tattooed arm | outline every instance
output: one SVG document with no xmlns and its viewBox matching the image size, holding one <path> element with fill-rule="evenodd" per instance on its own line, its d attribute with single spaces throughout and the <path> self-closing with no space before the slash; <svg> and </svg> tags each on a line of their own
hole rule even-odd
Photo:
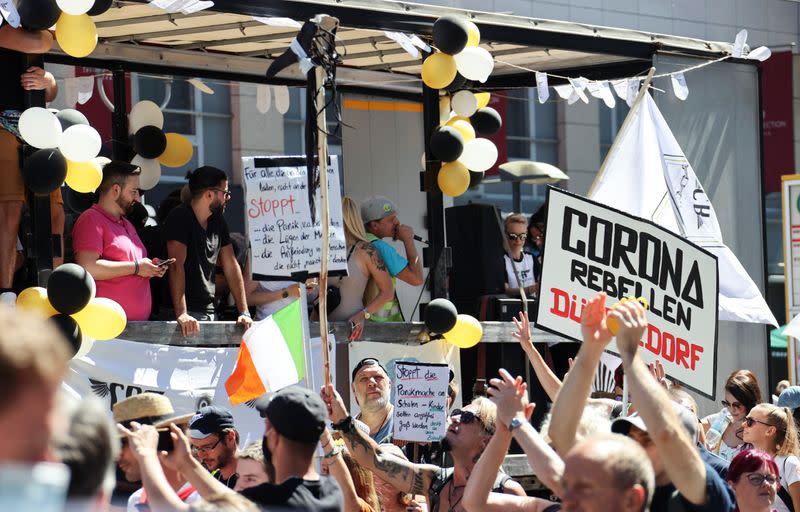
<svg viewBox="0 0 800 512">
<path fill-rule="evenodd" d="M 400 491 L 415 494 L 425 494 L 441 469 L 437 466 L 424 464 L 415 464 L 386 452 L 366 434 L 354 427 L 342 431 L 343 437 L 353 458 L 366 469 L 373 472 Z M 348 413 L 340 396 L 332 384 L 322 388 L 321 395 L 327 406 L 330 419 L 333 423 L 337 423 L 348 417 Z"/>
<path fill-rule="evenodd" d="M 379 293 L 372 301 L 365 305 L 365 309 L 371 314 L 375 314 L 389 301 L 394 297 L 394 286 L 390 275 L 387 270 L 386 266 L 382 257 L 376 248 L 370 243 L 362 243 L 361 246 L 366 256 L 365 260 L 370 278 L 376 283 Z"/>
</svg>

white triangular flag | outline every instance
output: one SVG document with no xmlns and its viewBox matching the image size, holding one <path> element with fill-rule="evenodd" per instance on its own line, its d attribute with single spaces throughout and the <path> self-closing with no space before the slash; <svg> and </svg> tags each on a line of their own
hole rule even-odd
<svg viewBox="0 0 800 512">
<path fill-rule="evenodd" d="M 800 315 L 797 315 L 789 322 L 783 330 L 782 333 L 785 336 L 800 339 Z"/>
<path fill-rule="evenodd" d="M 689 93 L 684 74 L 681 72 L 671 75 L 671 81 L 674 93 L 677 98 L 683 101 L 687 98 Z"/>
<path fill-rule="evenodd" d="M 574 94 L 574 87 L 570 84 L 561 84 L 563 85 L 553 86 L 559 96 L 563 99 L 568 99 Z"/>
<path fill-rule="evenodd" d="M 761 46 L 754 49 L 749 52 L 746 58 L 752 60 L 757 60 L 762 62 L 768 59 L 771 55 L 771 50 L 766 46 Z"/>
<path fill-rule="evenodd" d="M 11 0 L 0 0 L 0 13 L 5 19 L 11 27 L 16 28 L 20 28 L 20 17 L 17 10 L 15 3 Z"/>
<path fill-rule="evenodd" d="M 78 88 L 77 102 L 82 105 L 88 102 L 91 98 L 93 94 L 95 80 L 93 76 L 83 76 L 77 78 L 77 90 Z"/>
<path fill-rule="evenodd" d="M 384 31 L 384 35 L 389 39 L 395 42 L 399 45 L 413 58 L 419 58 L 420 55 L 419 50 L 414 44 L 408 36 L 400 32 Z"/>
<path fill-rule="evenodd" d="M 580 97 L 577 91 L 573 88 L 571 93 L 568 99 L 567 100 L 568 105 L 572 105 L 577 102 L 580 98 Z"/>
<path fill-rule="evenodd" d="M 734 58 L 738 58 L 742 57 L 745 45 L 747 40 L 748 34 L 747 29 L 743 29 L 737 33 L 732 50 L 732 55 Z"/>
<path fill-rule="evenodd" d="M 612 85 L 618 97 L 623 100 L 627 100 L 627 95 L 628 83 L 626 79 L 614 81 L 613 80 Z"/>
<path fill-rule="evenodd" d="M 301 28 L 302 26 L 299 22 L 293 19 L 284 17 L 261 17 L 253 16 L 253 20 L 254 20 L 266 25 L 275 27 L 296 28 Z"/>
<path fill-rule="evenodd" d="M 271 104 L 270 86 L 263 84 L 258 84 L 256 90 L 256 104 L 257 108 L 260 113 L 265 114 L 269 111 Z"/>
<path fill-rule="evenodd" d="M 203 93 L 213 95 L 215 90 L 212 89 L 199 78 L 192 78 L 188 80 L 188 82 Z"/>
<path fill-rule="evenodd" d="M 272 91 L 274 95 L 275 105 L 276 110 L 283 115 L 287 113 L 290 107 L 290 96 L 289 91 L 287 86 L 273 86 Z"/>
<path fill-rule="evenodd" d="M 584 90 L 588 81 L 584 78 L 580 78 L 576 79 L 572 78 L 569 78 L 569 81 L 573 88 L 574 92 L 578 97 L 582 101 L 587 105 L 589 101 L 588 98 L 584 92 Z"/>
<path fill-rule="evenodd" d="M 427 53 L 431 53 L 431 47 L 422 40 L 415 34 L 412 34 L 410 38 L 411 42 L 417 47 Z"/>
<path fill-rule="evenodd" d="M 632 78 L 627 80 L 626 102 L 631 108 L 639 91 L 639 78 Z"/>
<path fill-rule="evenodd" d="M 630 118 L 609 152 L 603 165 L 605 171 L 597 177 L 589 197 L 599 202 L 654 222 L 703 247 L 716 256 L 718 262 L 719 284 L 719 319 L 755 323 L 778 324 L 757 287 L 736 257 L 724 243 L 715 211 L 699 180 L 649 93 L 645 93 L 638 107 L 628 114 Z"/>
<path fill-rule="evenodd" d="M 614 108 L 616 103 L 614 96 L 607 82 L 605 81 L 598 82 L 590 81 L 587 85 L 590 94 L 594 97 L 602 100 L 608 108 Z"/>
<path fill-rule="evenodd" d="M 65 77 L 64 80 L 63 94 L 64 100 L 66 107 L 70 108 L 74 107 L 78 100 L 78 79 L 75 77 Z"/>
<path fill-rule="evenodd" d="M 537 85 L 537 90 L 538 100 L 540 104 L 544 104 L 549 98 L 549 94 L 548 79 L 547 74 L 542 72 L 536 72 L 535 77 Z"/>
<path fill-rule="evenodd" d="M 214 6 L 214 2 L 209 0 L 202 1 L 198 1 L 180 10 L 182 14 L 188 15 L 203 10 L 210 8 Z"/>
</svg>

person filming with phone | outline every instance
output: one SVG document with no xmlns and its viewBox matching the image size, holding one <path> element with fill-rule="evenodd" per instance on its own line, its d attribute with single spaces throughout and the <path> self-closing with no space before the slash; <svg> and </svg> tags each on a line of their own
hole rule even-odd
<svg viewBox="0 0 800 512">
<path fill-rule="evenodd" d="M 76 262 L 87 270 L 97 283 L 96 296 L 112 299 L 121 305 L 125 312 L 128 320 L 146 320 L 150 318 L 152 304 L 149 279 L 163 277 L 171 260 L 150 259 L 144 246 L 133 225 L 126 217 L 139 199 L 139 180 L 140 168 L 125 162 L 113 160 L 103 167 L 103 178 L 97 190 L 98 202 L 80 215 L 73 227 L 73 247 Z"/>
</svg>

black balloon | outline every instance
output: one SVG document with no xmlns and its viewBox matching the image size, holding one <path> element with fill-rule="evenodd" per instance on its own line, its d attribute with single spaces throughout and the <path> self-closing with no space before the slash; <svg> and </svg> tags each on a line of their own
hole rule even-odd
<svg viewBox="0 0 800 512">
<path fill-rule="evenodd" d="M 96 201 L 96 195 L 94 192 L 84 193 L 77 192 L 69 187 L 64 187 L 62 193 L 65 206 L 72 212 L 79 215 L 92 206 Z"/>
<path fill-rule="evenodd" d="M 54 148 L 40 149 L 25 158 L 22 174 L 26 187 L 36 194 L 47 194 L 54 191 L 60 187 L 66 178 L 67 170 L 67 161 L 58 149 Z"/>
<path fill-rule="evenodd" d="M 464 20 L 457 16 L 451 15 L 447 15 L 439 18 L 433 25 L 433 35 L 434 45 L 442 52 L 450 55 L 454 55 L 460 52 L 466 47 L 468 40 L 468 27 Z"/>
<path fill-rule="evenodd" d="M 61 15 L 61 10 L 55 0 L 20 0 L 17 8 L 22 26 L 29 30 L 45 30 L 53 26 Z"/>
<path fill-rule="evenodd" d="M 50 320 L 54 322 L 69 344 L 72 357 L 78 352 L 81 345 L 82 335 L 79 325 L 71 316 L 63 314 L 58 314 L 50 317 Z"/>
<path fill-rule="evenodd" d="M 490 107 L 485 107 L 480 109 L 471 116 L 470 120 L 477 134 L 485 136 L 494 134 L 498 132 L 502 126 L 502 120 L 498 112 L 494 109 Z"/>
<path fill-rule="evenodd" d="M 431 153 L 438 159 L 445 162 L 449 162 L 457 160 L 461 155 L 463 151 L 464 143 L 463 137 L 457 129 L 449 126 L 443 126 L 436 129 L 432 135 L 430 141 L 430 145 Z"/>
<path fill-rule="evenodd" d="M 470 180 L 468 188 L 473 188 L 480 184 L 484 177 L 485 173 L 481 172 L 469 171 Z"/>
<path fill-rule="evenodd" d="M 84 114 L 74 109 L 64 109 L 59 111 L 55 114 L 61 125 L 63 131 L 74 125 L 91 125 Z"/>
<path fill-rule="evenodd" d="M 113 0 L 95 0 L 94 4 L 87 13 L 90 16 L 97 16 L 102 14 L 109 10 L 113 3 Z"/>
<path fill-rule="evenodd" d="M 71 315 L 83 309 L 95 295 L 95 281 L 83 267 L 73 263 L 67 263 L 61 265 L 52 272 L 47 282 L 48 298 L 53 307 L 61 313 Z"/>
<path fill-rule="evenodd" d="M 467 80 L 464 76 L 457 72 L 456 76 L 450 84 L 443 89 L 450 93 L 454 93 L 459 90 L 464 89 L 466 84 Z"/>
<path fill-rule="evenodd" d="M 446 299 L 438 298 L 433 300 L 425 307 L 424 318 L 425 325 L 431 332 L 438 333 L 444 333 L 449 331 L 455 326 L 457 319 L 457 310 L 453 303 Z"/>
<path fill-rule="evenodd" d="M 141 128 L 135 133 L 133 144 L 135 152 L 144 158 L 150 159 L 154 159 L 160 156 L 166 148 L 167 142 L 166 136 L 162 130 L 155 126 L 149 125 Z"/>
</svg>

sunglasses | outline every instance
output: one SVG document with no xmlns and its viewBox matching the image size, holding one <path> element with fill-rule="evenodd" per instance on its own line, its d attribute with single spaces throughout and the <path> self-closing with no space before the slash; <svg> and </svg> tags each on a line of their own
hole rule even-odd
<svg viewBox="0 0 800 512">
<path fill-rule="evenodd" d="M 217 447 L 220 442 L 222 441 L 222 437 L 219 437 L 216 443 L 210 446 L 198 447 L 192 446 L 191 450 L 193 455 L 201 454 L 205 454 L 210 452 Z"/>
<path fill-rule="evenodd" d="M 527 239 L 527 234 L 523 233 L 519 234 L 515 233 L 508 233 L 507 235 L 508 239 L 512 240 L 513 241 L 519 240 L 524 241 Z"/>
<path fill-rule="evenodd" d="M 729 408 L 741 409 L 744 408 L 744 405 L 738 402 L 729 402 L 726 400 L 722 400 L 721 403 L 724 407 Z"/>
<path fill-rule="evenodd" d="M 757 487 L 761 485 L 765 480 L 769 485 L 773 485 L 777 482 L 777 477 L 772 474 L 767 474 L 753 473 L 748 475 L 747 474 L 747 479 L 752 486 Z"/>
<path fill-rule="evenodd" d="M 477 421 L 485 431 L 489 432 L 489 430 L 485 424 L 479 416 L 472 412 L 460 409 L 453 409 L 450 414 L 451 419 L 452 418 L 459 415 L 459 423 L 467 425 L 471 424 Z"/>
<path fill-rule="evenodd" d="M 768 426 L 774 426 L 772 424 L 758 420 L 749 416 L 744 419 L 744 423 L 745 423 L 747 427 L 752 427 L 755 423 L 759 423 Z"/>
</svg>

